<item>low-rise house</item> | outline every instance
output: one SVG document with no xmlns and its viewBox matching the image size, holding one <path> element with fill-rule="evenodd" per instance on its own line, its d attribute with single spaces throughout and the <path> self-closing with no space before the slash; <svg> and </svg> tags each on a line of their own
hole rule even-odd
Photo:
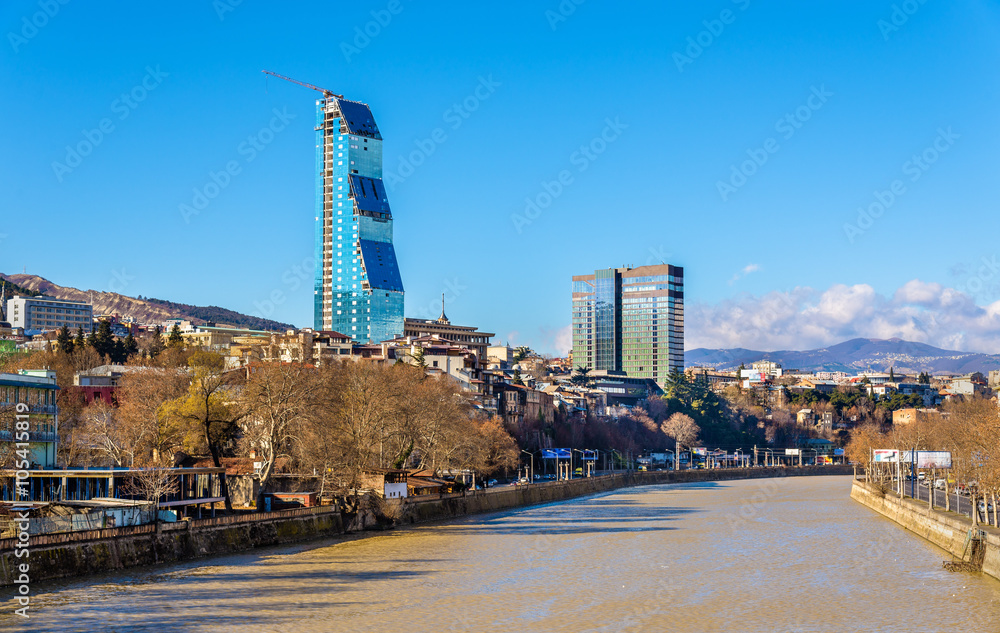
<svg viewBox="0 0 1000 633">
<path fill-rule="evenodd" d="M 942 419 L 942 412 L 935 409 L 921 408 L 904 408 L 893 412 L 892 421 L 894 425 L 905 425 L 915 423 L 934 421 Z"/>
<path fill-rule="evenodd" d="M 370 490 L 378 495 L 388 499 L 399 498 L 405 498 L 409 496 L 409 471 L 402 469 L 369 468 L 362 473 L 361 482 L 363 487 Z"/>
</svg>

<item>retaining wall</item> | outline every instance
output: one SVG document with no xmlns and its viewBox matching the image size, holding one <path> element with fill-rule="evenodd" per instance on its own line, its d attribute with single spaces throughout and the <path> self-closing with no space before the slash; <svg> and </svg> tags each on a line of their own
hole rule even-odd
<svg viewBox="0 0 1000 633">
<path fill-rule="evenodd" d="M 28 557 L 17 558 L 12 539 L 5 539 L 0 545 L 0 586 L 13 585 L 18 576 L 18 565 L 29 563 L 29 576 L 33 582 L 98 573 L 139 566 L 175 562 L 207 556 L 344 534 L 342 515 L 337 509 L 325 507 L 243 516 L 236 516 L 162 524 L 159 531 L 152 525 L 36 536 L 29 538 Z"/>
<path fill-rule="evenodd" d="M 400 521 L 406 523 L 439 520 L 474 514 L 500 511 L 515 508 L 554 502 L 631 486 L 708 481 L 715 481 L 792 476 L 849 475 L 853 473 L 853 468 L 849 466 L 784 467 L 736 469 L 633 472 L 590 478 L 581 478 L 567 481 L 511 487 L 468 495 L 448 495 L 429 500 L 411 498 L 400 504 Z"/>
<path fill-rule="evenodd" d="M 855 481 L 852 487 L 851 498 L 882 515 L 944 550 L 958 559 L 969 560 L 969 553 L 965 551 L 969 530 L 973 528 L 971 520 L 963 515 L 936 509 L 931 511 L 927 503 L 883 493 L 877 488 L 861 481 Z M 982 572 L 1000 580 L 1000 529 L 979 525 L 977 528 L 986 532 L 986 548 Z"/>
</svg>

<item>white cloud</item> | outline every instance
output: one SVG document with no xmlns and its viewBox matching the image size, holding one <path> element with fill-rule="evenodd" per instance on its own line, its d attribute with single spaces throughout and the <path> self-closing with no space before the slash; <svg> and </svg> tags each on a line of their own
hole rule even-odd
<svg viewBox="0 0 1000 633">
<path fill-rule="evenodd" d="M 558 357 L 565 357 L 572 347 L 572 329 L 571 324 L 556 328 L 540 327 L 538 337 L 536 337 L 538 347 L 534 350 L 542 354 L 552 355 Z"/>
<path fill-rule="evenodd" d="M 729 280 L 728 284 L 732 285 L 741 278 L 760 270 L 760 266 L 757 264 L 749 264 L 738 272 Z"/>
<path fill-rule="evenodd" d="M 727 348 L 740 347 L 763 350 L 795 349 L 800 350 L 819 348 L 857 337 L 886 339 L 896 337 L 950 349 L 1000 354 L 1000 301 L 980 307 L 966 294 L 939 284 L 912 280 L 901 287 L 890 297 L 882 296 L 866 283 L 850 286 L 836 284 L 824 291 L 804 287 L 785 292 L 774 292 L 761 296 L 745 295 L 715 304 L 690 303 L 685 314 L 686 348 Z"/>
</svg>

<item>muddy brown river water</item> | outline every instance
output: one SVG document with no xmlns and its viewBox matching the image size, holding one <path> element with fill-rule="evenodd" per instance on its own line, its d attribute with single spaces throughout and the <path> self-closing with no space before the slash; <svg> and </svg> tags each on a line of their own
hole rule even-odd
<svg viewBox="0 0 1000 633">
<path fill-rule="evenodd" d="M 269 550 L 70 582 L 34 586 L 30 621 L 12 616 L 6 607 L 0 618 L 0 631 L 249 631 L 306 633 L 316 631 L 399 631 L 578 632 L 658 631 L 808 632 L 885 631 L 986 633 L 1000 631 L 1000 583 L 986 576 L 945 572 L 941 564 L 949 555 L 849 499 L 850 477 L 807 477 L 711 483 L 649 486 L 443 524 L 423 525 L 356 540 Z"/>
</svg>

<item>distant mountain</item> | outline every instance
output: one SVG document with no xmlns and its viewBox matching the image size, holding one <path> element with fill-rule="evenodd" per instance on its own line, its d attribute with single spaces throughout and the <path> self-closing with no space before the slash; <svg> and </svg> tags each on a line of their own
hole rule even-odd
<svg viewBox="0 0 1000 633">
<path fill-rule="evenodd" d="M 10 284 L 15 284 L 21 293 L 43 294 L 57 299 L 83 301 L 93 304 L 95 314 L 117 314 L 121 317 L 133 317 L 142 323 L 155 324 L 174 318 L 182 318 L 197 324 L 211 322 L 222 325 L 262 330 L 279 331 L 295 328 L 292 325 L 243 314 L 215 306 L 202 307 L 156 299 L 138 299 L 112 292 L 84 291 L 69 287 L 63 287 L 36 275 L 17 274 L 9 275 L 0 274 L 0 278 L 8 280 L 7 297 L 19 293 L 12 291 Z"/>
<path fill-rule="evenodd" d="M 945 350 L 921 343 L 906 341 L 896 338 L 886 340 L 855 338 L 827 348 L 804 351 L 793 351 L 787 350 L 767 352 L 739 348 L 731 349 L 711 349 L 699 348 L 685 351 L 685 366 L 709 366 L 728 370 L 735 369 L 744 363 L 748 368 L 754 361 L 771 360 L 779 363 L 785 368 L 812 371 L 841 371 L 852 373 L 864 370 L 887 371 L 891 367 L 900 372 L 913 374 L 925 371 L 931 373 L 957 373 L 962 374 L 1000 369 L 1000 355 L 995 355 Z"/>
</svg>

